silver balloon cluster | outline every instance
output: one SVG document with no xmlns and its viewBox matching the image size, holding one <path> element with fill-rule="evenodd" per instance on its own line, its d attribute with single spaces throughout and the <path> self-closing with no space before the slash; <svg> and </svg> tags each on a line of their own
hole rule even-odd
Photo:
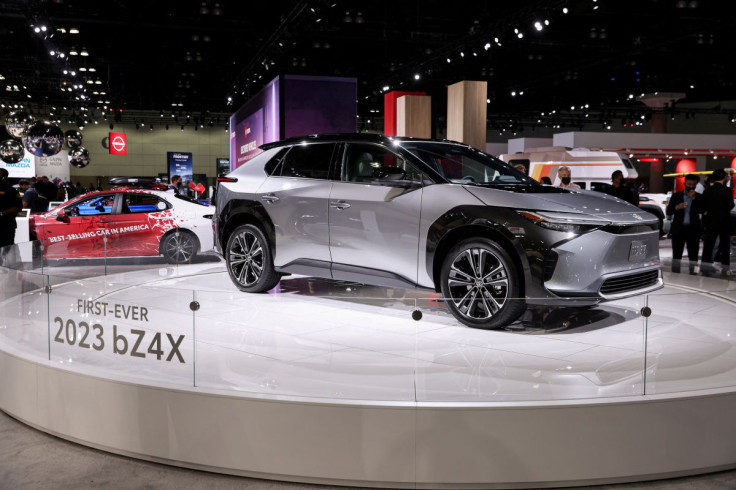
<svg viewBox="0 0 736 490">
<path fill-rule="evenodd" d="M 24 111 L 15 111 L 17 112 L 10 113 L 6 119 L 6 127 L 8 132 L 13 138 L 20 139 L 24 138 L 30 125 L 34 123 L 34 118 L 28 113 Z"/>
<path fill-rule="evenodd" d="M 19 163 L 24 158 L 24 149 L 20 142 L 15 139 L 25 139 L 29 126 L 33 124 L 34 118 L 26 112 L 22 111 L 17 111 L 10 114 L 6 119 L 6 130 L 14 139 L 8 139 L 0 142 L 0 160 L 6 163 L 11 164 Z"/>
<path fill-rule="evenodd" d="M 71 165 L 77 168 L 83 168 L 90 164 L 90 160 L 89 151 L 85 148 L 81 146 L 82 144 L 83 137 L 81 132 L 76 130 L 69 130 L 65 132 L 65 137 L 67 145 L 70 149 L 69 154 L 69 161 Z"/>
<path fill-rule="evenodd" d="M 76 148 L 81 146 L 83 138 L 82 133 L 77 130 L 71 129 L 66 131 L 64 135 L 65 137 L 67 146 L 71 149 Z"/>
<path fill-rule="evenodd" d="M 44 121 L 34 121 L 34 117 L 24 111 L 16 111 L 7 116 L 5 123 L 7 131 L 14 139 L 10 139 L 0 142 L 0 159 L 4 162 L 10 164 L 19 163 L 24 158 L 24 149 L 37 157 L 48 157 L 58 154 L 62 149 L 65 141 L 70 150 L 69 155 L 70 164 L 77 168 L 86 167 L 90 162 L 89 151 L 81 146 L 83 138 L 81 132 L 76 130 L 68 130 L 65 134 L 57 125 Z"/>
<path fill-rule="evenodd" d="M 24 149 L 19 141 L 13 139 L 10 139 L 0 142 L 0 160 L 9 164 L 15 164 L 21 162 L 24 156 Z"/>
<path fill-rule="evenodd" d="M 39 121 L 32 124 L 28 129 L 25 137 L 23 141 L 26 150 L 35 156 L 42 157 L 49 157 L 57 154 L 62 150 L 64 139 L 63 131 L 57 126 L 45 121 Z"/>
<path fill-rule="evenodd" d="M 80 147 L 72 148 L 69 152 L 69 158 L 70 164 L 77 168 L 83 168 L 90 164 L 90 158 L 88 150 L 86 148 L 79 146 Z"/>
</svg>

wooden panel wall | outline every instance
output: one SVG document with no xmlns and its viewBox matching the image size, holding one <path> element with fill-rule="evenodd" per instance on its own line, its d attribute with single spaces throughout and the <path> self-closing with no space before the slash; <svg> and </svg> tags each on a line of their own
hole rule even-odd
<svg viewBox="0 0 736 490">
<path fill-rule="evenodd" d="M 423 138 L 431 138 L 431 96 L 416 96 L 406 95 L 397 99 L 396 124 L 396 135 Z"/>
<path fill-rule="evenodd" d="M 448 139 L 462 142 L 479 149 L 485 151 L 486 136 L 487 96 L 487 81 L 462 81 L 448 86 L 447 133 Z"/>
</svg>

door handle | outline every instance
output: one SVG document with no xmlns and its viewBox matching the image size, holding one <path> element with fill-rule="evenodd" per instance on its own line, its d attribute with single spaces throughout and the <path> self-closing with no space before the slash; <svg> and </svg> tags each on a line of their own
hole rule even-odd
<svg viewBox="0 0 736 490">
<path fill-rule="evenodd" d="M 340 200 L 336 201 L 332 201 L 329 206 L 338 210 L 343 210 L 350 207 L 351 205 L 345 201 L 343 200 Z"/>
<path fill-rule="evenodd" d="M 266 202 L 270 204 L 277 202 L 280 199 L 275 194 L 271 193 L 272 194 L 264 195 L 260 198 Z"/>
</svg>

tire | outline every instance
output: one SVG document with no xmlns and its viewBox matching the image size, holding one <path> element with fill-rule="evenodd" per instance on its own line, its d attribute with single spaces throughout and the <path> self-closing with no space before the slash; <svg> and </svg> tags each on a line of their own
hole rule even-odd
<svg viewBox="0 0 736 490">
<path fill-rule="evenodd" d="M 272 253 L 267 238 L 261 229 L 254 225 L 246 224 L 237 227 L 229 237 L 225 251 L 225 258 L 229 275 L 234 284 L 242 291 L 254 293 L 260 293 L 268 291 L 277 285 L 281 277 L 274 269 Z"/>
<path fill-rule="evenodd" d="M 495 329 L 504 327 L 515 321 L 526 309 L 526 302 L 520 297 L 521 285 L 514 262 L 506 250 L 491 240 L 483 238 L 473 238 L 462 242 L 449 251 L 443 262 L 441 273 L 441 289 L 446 302 L 452 314 L 461 322 L 470 327 L 484 329 Z"/>
<path fill-rule="evenodd" d="M 199 250 L 199 240 L 193 233 L 183 230 L 175 230 L 164 237 L 160 247 L 162 254 L 169 263 L 176 264 L 190 263 Z"/>
</svg>

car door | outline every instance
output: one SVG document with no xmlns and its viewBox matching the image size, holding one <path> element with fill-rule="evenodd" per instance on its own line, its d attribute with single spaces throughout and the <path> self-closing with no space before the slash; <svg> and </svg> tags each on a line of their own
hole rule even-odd
<svg viewBox="0 0 736 490">
<path fill-rule="evenodd" d="M 330 250 L 333 262 L 332 274 L 335 279 L 340 279 L 361 281 L 362 274 L 379 276 L 381 280 L 365 277 L 364 281 L 387 285 L 398 285 L 402 282 L 416 283 L 420 218 L 422 199 L 422 174 L 399 155 L 380 145 L 369 143 L 348 143 L 345 148 L 341 163 L 340 180 L 333 184 L 329 200 Z"/>
<path fill-rule="evenodd" d="M 110 234 L 115 237 L 114 246 L 110 254 L 116 256 L 154 256 L 159 255 L 159 245 L 162 236 L 174 226 L 172 206 L 169 202 L 154 194 L 142 191 L 120 193 L 120 203 L 115 207 L 115 211 L 109 219 Z"/>
<path fill-rule="evenodd" d="M 109 250 L 115 240 L 109 234 L 109 222 L 113 207 L 115 197 L 115 193 L 103 193 L 72 202 L 58 211 L 44 218 L 43 222 L 38 221 L 36 225 L 36 233 L 44 248 L 44 253 L 47 258 L 66 258 L 99 257 L 109 256 Z"/>
<path fill-rule="evenodd" d="M 278 267 L 288 266 L 293 267 L 299 266 L 302 273 L 309 273 L 309 267 L 328 268 L 330 260 L 328 221 L 328 201 L 332 182 L 329 177 L 331 165 L 338 145 L 334 143 L 311 143 L 293 146 L 281 158 L 280 162 L 257 191 L 258 198 L 274 224 L 276 237 L 274 265 Z"/>
</svg>

